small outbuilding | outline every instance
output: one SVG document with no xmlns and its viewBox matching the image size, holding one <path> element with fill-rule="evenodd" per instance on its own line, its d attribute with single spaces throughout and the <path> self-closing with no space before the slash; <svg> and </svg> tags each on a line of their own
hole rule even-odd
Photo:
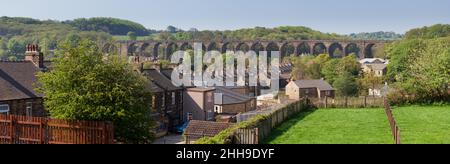
<svg viewBox="0 0 450 164">
<path fill-rule="evenodd" d="M 291 81 L 286 87 L 286 95 L 291 99 L 297 100 L 303 98 L 322 98 L 327 97 L 334 98 L 335 96 L 335 90 L 330 84 L 323 80 L 300 80 L 296 81 Z"/>
</svg>

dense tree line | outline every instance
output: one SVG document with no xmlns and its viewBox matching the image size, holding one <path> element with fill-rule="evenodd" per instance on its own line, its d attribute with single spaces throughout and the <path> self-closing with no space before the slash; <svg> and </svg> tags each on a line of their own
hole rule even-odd
<svg viewBox="0 0 450 164">
<path fill-rule="evenodd" d="M 67 21 L 66 21 L 62 23 L 68 24 L 82 31 L 100 31 L 108 33 L 112 35 L 127 35 L 129 31 L 130 32 L 134 32 L 137 36 L 146 36 L 150 34 L 150 30 L 147 30 L 143 25 L 131 21 L 114 18 L 108 18 L 99 17 L 95 18 L 88 18 L 90 19 L 83 18 Z"/>
<path fill-rule="evenodd" d="M 395 89 L 389 97 L 396 103 L 423 103 L 450 102 L 450 52 L 450 25 L 443 25 L 439 24 L 433 26 L 414 29 L 407 32 L 404 40 L 398 41 L 393 43 L 387 47 L 386 52 L 390 62 L 388 69 L 387 79 L 392 83 Z"/>
<path fill-rule="evenodd" d="M 163 31 L 153 36 L 151 39 L 156 40 L 212 40 L 216 41 L 231 40 L 231 41 L 236 40 L 301 40 L 314 39 L 319 40 L 324 39 L 349 39 L 346 37 L 341 35 L 328 33 L 324 33 L 317 31 L 311 29 L 311 28 L 299 26 L 285 26 L 273 28 L 258 27 L 252 28 L 235 30 L 217 31 L 213 31 L 207 30 L 203 31 L 199 31 L 193 28 L 188 31 L 181 30 L 172 26 L 169 26 L 166 31 Z"/>
<path fill-rule="evenodd" d="M 409 31 L 405 34 L 405 39 L 409 40 L 412 39 L 430 39 L 444 37 L 450 36 L 450 24 L 437 24 L 429 27 L 425 27 L 413 29 Z"/>
<path fill-rule="evenodd" d="M 381 32 L 377 32 L 367 33 L 369 32 L 361 33 L 353 33 L 347 36 L 353 39 L 360 40 L 398 40 L 402 38 L 403 36 L 402 34 L 398 34 L 394 32 L 387 32 L 379 31 Z"/>
<path fill-rule="evenodd" d="M 443 31 L 436 33 L 434 33 L 428 37 L 421 38 L 413 35 L 431 34 L 427 32 L 424 33 L 411 30 L 408 37 L 413 39 L 407 39 L 394 43 L 387 48 L 387 54 L 390 59 L 390 63 L 388 66 L 388 71 L 387 78 L 393 85 L 395 89 L 391 94 L 390 97 L 393 102 L 401 104 L 408 103 L 425 103 L 446 102 L 450 102 L 450 40 L 449 33 Z M 440 36 L 447 36 L 445 37 L 438 37 Z"/>
<path fill-rule="evenodd" d="M 134 71 L 127 60 L 117 55 L 104 56 L 95 43 L 87 39 L 74 38 L 63 42 L 58 46 L 51 71 L 39 73 L 38 78 L 41 85 L 38 90 L 45 95 L 45 99 L 44 104 L 52 118 L 71 120 L 81 120 L 110 121 L 114 123 L 115 129 L 115 138 L 118 142 L 129 143 L 150 143 L 153 138 L 152 130 L 155 124 L 151 117 L 151 92 L 145 88 L 148 83 L 147 79 Z"/>
<path fill-rule="evenodd" d="M 76 35 L 82 38 L 88 38 L 100 44 L 110 41 L 112 36 L 104 32 L 90 31 L 81 31 L 67 24 L 56 21 L 48 20 L 42 21 L 29 18 L 22 18 L 0 17 L 0 59 L 23 59 L 23 55 L 25 51 L 25 46 L 28 44 L 38 44 L 46 55 L 50 55 L 59 43 Z"/>
</svg>

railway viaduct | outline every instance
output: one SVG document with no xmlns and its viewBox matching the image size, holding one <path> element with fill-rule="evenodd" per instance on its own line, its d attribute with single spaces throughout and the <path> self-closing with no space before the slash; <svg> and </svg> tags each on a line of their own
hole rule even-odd
<svg viewBox="0 0 450 164">
<path fill-rule="evenodd" d="M 232 41 L 228 42 L 222 41 L 215 42 L 198 40 L 200 41 L 119 41 L 112 44 L 105 44 L 103 47 L 103 52 L 107 53 L 114 51 L 124 56 L 140 56 L 155 59 L 170 59 L 170 55 L 179 50 L 187 50 L 192 49 L 195 43 L 201 43 L 203 51 L 210 51 L 215 50 L 224 53 L 227 51 L 247 51 L 252 50 L 257 52 L 262 51 L 280 51 L 281 57 L 289 56 L 293 54 L 297 55 L 308 54 L 316 55 L 321 54 L 328 54 L 330 57 L 337 58 L 352 54 L 356 55 L 359 59 L 366 58 L 373 58 L 374 54 L 373 51 L 378 47 L 382 46 L 387 43 L 385 41 L 363 40 L 304 40 L 282 41 Z"/>
</svg>

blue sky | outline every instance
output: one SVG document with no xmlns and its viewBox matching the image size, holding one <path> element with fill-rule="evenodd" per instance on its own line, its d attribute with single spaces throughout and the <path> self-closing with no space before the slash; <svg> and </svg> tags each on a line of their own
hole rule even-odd
<svg viewBox="0 0 450 164">
<path fill-rule="evenodd" d="M 220 30 L 246 28 L 258 26 L 271 27 L 286 25 L 301 25 L 325 32 L 334 32 L 342 34 L 357 32 L 392 31 L 402 33 L 410 29 L 440 23 L 450 23 L 450 0 L 38 0 L 0 0 L 0 16 L 12 16 L 31 17 L 41 19 L 67 20 L 82 17 L 113 17 L 132 20 L 138 22 L 151 29 L 165 29 L 169 24 L 184 29 L 195 27 L 201 30 Z"/>
</svg>

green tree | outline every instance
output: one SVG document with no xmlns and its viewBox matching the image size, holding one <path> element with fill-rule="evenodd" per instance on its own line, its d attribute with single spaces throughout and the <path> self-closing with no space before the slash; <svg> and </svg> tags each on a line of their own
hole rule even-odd
<svg viewBox="0 0 450 164">
<path fill-rule="evenodd" d="M 342 96 L 348 97 L 351 96 L 357 96 L 358 92 L 358 85 L 356 81 L 356 78 L 350 73 L 347 72 L 337 77 L 333 84 L 334 88 L 335 87 L 337 94 L 337 95 Z"/>
<path fill-rule="evenodd" d="M 65 43 L 70 45 L 72 47 L 77 47 L 80 41 L 82 40 L 81 36 L 79 36 L 79 35 L 75 33 L 70 33 L 72 34 L 67 35 L 65 40 L 64 41 Z"/>
<path fill-rule="evenodd" d="M 349 73 L 355 77 L 357 77 L 359 74 L 361 70 L 361 68 L 360 64 L 355 56 L 351 55 L 341 58 L 338 65 L 336 65 L 337 69 L 336 70 L 341 74 L 345 73 Z"/>
<path fill-rule="evenodd" d="M 128 38 L 131 40 L 137 40 L 137 37 L 135 32 L 131 32 L 131 31 L 127 33 Z"/>
<path fill-rule="evenodd" d="M 8 59 L 10 61 L 17 61 L 19 59 L 15 56 L 9 56 Z"/>
<path fill-rule="evenodd" d="M 292 73 L 291 73 L 294 80 L 300 80 L 307 79 L 311 78 L 308 76 L 308 63 L 314 59 L 314 57 L 310 56 L 302 56 L 296 57 L 298 56 L 293 56 L 289 58 L 291 58 L 291 61 L 294 67 L 293 68 Z"/>
<path fill-rule="evenodd" d="M 361 95 L 366 95 L 369 93 L 365 93 L 370 89 L 372 89 L 373 90 L 379 88 L 381 84 L 382 86 L 383 81 L 383 77 L 376 76 L 375 72 L 368 72 L 370 73 L 365 73 L 364 72 L 363 77 L 360 78 L 360 91 Z"/>
<path fill-rule="evenodd" d="M 337 66 L 339 65 L 339 59 L 332 59 L 328 61 L 324 64 L 324 65 L 321 71 L 325 78 L 325 80 L 331 84 L 333 84 L 335 80 L 338 76 L 340 74 L 337 70 Z"/>
<path fill-rule="evenodd" d="M 326 54 L 321 54 L 312 60 L 308 62 L 308 63 L 306 66 L 306 76 L 310 78 L 311 79 L 320 79 L 324 77 L 324 75 L 322 72 L 323 67 L 324 67 L 326 62 L 328 62 L 331 58 Z"/>
<path fill-rule="evenodd" d="M 150 31 L 146 29 L 143 25 L 131 21 L 114 18 L 110 18 L 96 17 L 97 18 L 92 18 L 86 19 L 84 18 L 76 19 L 72 21 L 66 21 L 62 23 L 67 24 L 68 24 L 82 31 L 100 31 L 108 33 L 112 35 L 125 35 L 129 32 L 131 31 L 136 33 L 136 35 L 141 36 L 146 36 L 150 34 Z"/>
<path fill-rule="evenodd" d="M 25 52 L 25 44 L 16 39 L 10 39 L 7 46 L 9 50 L 10 54 L 11 55 L 16 56 L 16 57 L 20 55 L 23 55 Z"/>
<path fill-rule="evenodd" d="M 145 78 L 134 72 L 129 64 L 122 58 L 117 55 L 103 56 L 94 42 L 84 39 L 82 39 L 77 46 L 73 46 L 70 42 L 66 42 L 58 47 L 52 71 L 37 75 L 41 85 L 39 89 L 45 96 L 44 103 L 52 118 L 75 120 L 113 121 L 115 128 L 116 137 L 119 141 L 129 143 L 147 143 L 151 141 L 152 137 L 151 130 L 153 123 L 150 117 L 150 94 L 145 89 L 147 82 Z"/>
<path fill-rule="evenodd" d="M 403 95 L 396 95 L 396 97 L 401 97 L 399 101 L 412 103 L 419 102 L 425 103 L 442 101 L 446 102 L 450 101 L 448 90 L 450 75 L 450 37 L 445 38 L 429 39 L 409 39 L 391 45 L 387 52 L 390 58 L 390 62 L 388 66 L 388 79 L 394 83 L 398 93 L 403 93 Z"/>
<path fill-rule="evenodd" d="M 178 32 L 178 29 L 176 27 L 172 26 L 168 26 L 167 29 L 168 32 L 170 33 L 174 33 Z"/>
</svg>

